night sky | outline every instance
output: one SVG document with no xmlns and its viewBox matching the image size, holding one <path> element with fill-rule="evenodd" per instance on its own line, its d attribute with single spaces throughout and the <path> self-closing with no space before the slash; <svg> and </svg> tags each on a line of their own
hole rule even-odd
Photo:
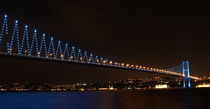
<svg viewBox="0 0 210 109">
<path fill-rule="evenodd" d="M 106 57 L 113 60 L 147 66 L 161 68 L 169 68 L 181 64 L 182 61 L 189 60 L 191 66 L 192 74 L 198 76 L 210 75 L 209 63 L 210 59 L 210 36 L 210 23 L 209 4 L 196 1 L 185 2 L 184 0 L 170 2 L 166 1 L 161 2 L 156 0 L 152 1 L 147 0 L 131 1 L 109 0 L 70 0 L 66 1 L 58 0 L 56 2 L 51 0 L 33 1 L 20 1 L 8 0 L 6 4 L 5 0 L 0 2 L 0 14 L 2 15 L 6 13 L 9 15 L 10 20 L 19 19 L 23 24 L 27 24 L 31 27 L 45 33 L 49 36 L 55 36 L 57 39 L 67 41 L 79 48 L 84 49 L 100 56 Z M 143 76 L 142 72 L 126 71 L 115 69 L 88 66 L 69 64 L 60 64 L 35 61 L 37 62 L 22 60 L 0 58 L 0 81 L 21 81 L 54 82 L 96 81 L 132 78 L 139 78 Z"/>
</svg>

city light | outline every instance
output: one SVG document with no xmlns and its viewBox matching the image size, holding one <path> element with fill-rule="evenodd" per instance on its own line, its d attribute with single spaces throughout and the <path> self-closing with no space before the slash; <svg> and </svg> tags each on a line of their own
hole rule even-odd
<svg viewBox="0 0 210 109">
<path fill-rule="evenodd" d="M 121 66 L 124 66 L 125 64 L 126 63 L 121 63 Z"/>
<path fill-rule="evenodd" d="M 112 65 L 114 63 L 111 61 L 108 63 Z"/>
<path fill-rule="evenodd" d="M 198 88 L 209 88 L 210 86 L 209 82 L 208 84 L 204 83 L 205 84 L 200 84 L 195 87 Z"/>
<path fill-rule="evenodd" d="M 73 60 L 74 57 L 73 56 L 69 56 L 71 57 L 69 58 Z"/>
<path fill-rule="evenodd" d="M 129 67 L 131 65 L 127 64 L 126 63 L 126 67 Z"/>
<path fill-rule="evenodd" d="M 106 60 L 103 60 L 102 63 L 105 64 L 106 64 Z"/>
<path fill-rule="evenodd" d="M 159 85 L 155 85 L 155 88 L 159 89 L 168 88 L 168 85 L 166 84 L 157 84 Z"/>
</svg>

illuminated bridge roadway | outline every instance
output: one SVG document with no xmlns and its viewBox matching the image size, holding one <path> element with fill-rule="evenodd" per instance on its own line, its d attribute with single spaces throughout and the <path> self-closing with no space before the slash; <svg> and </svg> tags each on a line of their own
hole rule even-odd
<svg viewBox="0 0 210 109">
<path fill-rule="evenodd" d="M 26 58 L 27 59 L 31 59 L 44 60 L 53 61 L 82 64 L 96 65 L 99 66 L 110 67 L 131 70 L 142 71 L 169 75 L 183 77 L 183 87 L 191 87 L 190 80 L 191 79 L 199 79 L 198 77 L 194 76 L 190 76 L 189 63 L 188 61 L 183 61 L 181 65 L 167 69 L 161 69 L 143 66 L 139 65 L 135 65 L 121 62 L 117 62 L 93 54 L 75 47 L 66 42 L 59 40 L 57 40 L 53 37 L 47 37 L 45 33 L 38 33 L 38 30 L 33 30 L 27 25 L 23 25 L 17 20 L 10 22 L 7 15 L 4 15 L 2 19 L 0 21 L 1 26 L 0 35 L 0 54 L 1 56 Z"/>
</svg>

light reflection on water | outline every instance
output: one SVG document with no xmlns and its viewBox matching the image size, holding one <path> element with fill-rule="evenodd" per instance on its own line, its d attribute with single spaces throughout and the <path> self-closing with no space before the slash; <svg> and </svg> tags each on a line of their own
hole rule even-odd
<svg viewBox="0 0 210 109">
<path fill-rule="evenodd" d="M 210 93 L 209 95 L 210 89 L 187 89 L 183 90 L 179 89 L 174 89 L 172 90 L 154 90 L 138 91 L 134 91 L 102 92 L 22 92 L 18 93 L 16 92 L 12 92 L 0 93 L 0 109 L 206 109 L 209 104 Z"/>
</svg>

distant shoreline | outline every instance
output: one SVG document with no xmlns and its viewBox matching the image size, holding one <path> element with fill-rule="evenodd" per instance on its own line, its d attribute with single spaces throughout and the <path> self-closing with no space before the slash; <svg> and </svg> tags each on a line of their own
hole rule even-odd
<svg viewBox="0 0 210 109">
<path fill-rule="evenodd" d="M 131 90 L 87 90 L 81 91 L 77 90 L 67 91 L 0 91 L 0 93 L 15 92 L 13 93 L 18 92 L 22 93 L 27 92 L 38 92 L 42 93 L 43 92 L 44 93 L 49 92 L 53 92 L 51 93 L 56 92 L 54 93 L 59 92 L 132 92 L 147 91 L 166 91 L 166 90 L 170 91 L 171 90 L 172 91 L 177 90 L 175 91 L 182 90 L 204 90 L 209 89 L 210 91 L 210 88 L 167 88 L 163 89 L 145 89 Z"/>
</svg>

